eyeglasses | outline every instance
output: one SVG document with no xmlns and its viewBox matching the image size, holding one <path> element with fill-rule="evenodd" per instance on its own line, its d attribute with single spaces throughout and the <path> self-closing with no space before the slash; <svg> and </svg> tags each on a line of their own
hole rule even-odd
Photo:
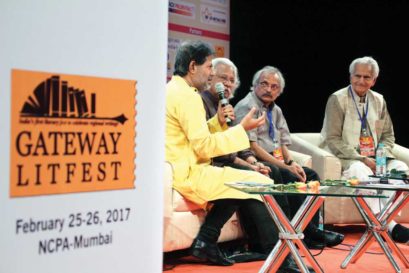
<svg viewBox="0 0 409 273">
<path fill-rule="evenodd" d="M 280 85 L 276 84 L 271 84 L 271 86 L 268 82 L 264 81 L 262 82 L 260 82 L 259 85 L 264 89 L 270 88 L 272 90 L 276 90 L 280 89 Z"/>
<path fill-rule="evenodd" d="M 226 75 L 216 75 L 216 77 L 217 77 L 222 80 L 223 80 L 223 83 L 230 83 L 231 85 L 235 85 L 236 83 L 235 78 L 230 78 Z"/>
<path fill-rule="evenodd" d="M 372 76 L 364 75 L 355 74 L 352 76 L 358 80 L 360 80 L 362 77 L 364 81 L 368 81 L 368 82 L 372 80 L 373 78 Z"/>
</svg>

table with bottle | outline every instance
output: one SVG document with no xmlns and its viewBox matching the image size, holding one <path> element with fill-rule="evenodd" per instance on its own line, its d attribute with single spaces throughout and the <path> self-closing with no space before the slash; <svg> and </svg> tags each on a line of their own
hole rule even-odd
<svg viewBox="0 0 409 273">
<path fill-rule="evenodd" d="M 369 206 L 364 198 L 351 197 L 358 209 L 367 227 L 366 231 L 342 263 L 340 268 L 346 268 L 349 263 L 355 263 L 365 252 L 373 242 L 377 241 L 383 251 L 396 272 L 401 272 L 400 268 L 392 254 L 393 253 L 400 259 L 406 268 L 409 268 L 409 263 L 405 256 L 392 239 L 388 231 L 388 225 L 407 204 L 409 201 L 409 188 L 407 176 L 405 172 L 396 171 L 386 174 L 379 173 L 370 177 L 375 178 L 378 180 L 362 181 L 355 185 L 345 185 L 348 187 L 358 188 L 362 189 L 373 190 L 378 194 L 384 194 L 386 190 L 395 193 L 383 207 L 379 213 L 375 214 Z M 397 180 L 404 182 L 402 183 L 389 183 Z"/>
<path fill-rule="evenodd" d="M 319 185 L 318 180 L 314 186 L 311 182 L 303 187 L 298 187 L 303 183 L 293 183 L 285 185 L 280 184 L 249 182 L 240 182 L 226 183 L 227 186 L 252 194 L 256 194 L 260 195 L 279 231 L 279 240 L 267 258 L 259 271 L 263 273 L 268 272 L 276 272 L 279 268 L 289 253 L 291 253 L 301 271 L 306 273 L 310 272 L 309 271 L 304 259 L 312 266 L 315 272 L 320 273 L 324 272 L 302 240 L 304 237 L 303 231 L 321 206 L 326 196 L 337 197 L 350 197 L 360 201 L 364 198 L 386 198 L 388 197 L 377 192 L 365 190 L 359 188 L 347 187 L 339 183 L 331 183 Z M 290 221 L 272 196 L 276 195 L 302 195 L 306 197 L 303 203 Z"/>
<path fill-rule="evenodd" d="M 356 184 L 345 183 L 346 186 L 364 189 L 373 190 L 380 194 L 386 191 L 392 192 L 393 195 L 383 207 L 379 213 L 375 214 L 368 205 L 364 198 L 351 197 L 362 217 L 367 227 L 366 231 L 342 263 L 340 268 L 346 268 L 349 263 L 355 263 L 362 256 L 372 243 L 376 240 L 396 272 L 402 272 L 392 253 L 393 252 L 402 262 L 409 269 L 409 262 L 390 236 L 388 232 L 388 225 L 395 217 L 406 205 L 409 201 L 409 190 L 408 179 L 409 173 L 405 171 L 392 170 L 387 173 L 387 155 L 385 145 L 379 142 L 375 154 L 375 175 L 371 175 L 369 181 L 360 181 Z M 374 153 L 372 145 L 366 152 L 370 155 Z M 342 180 L 338 180 L 339 183 L 343 183 Z M 396 181 L 401 181 L 401 183 L 396 183 Z M 394 183 L 389 182 L 394 181 Z"/>
</svg>

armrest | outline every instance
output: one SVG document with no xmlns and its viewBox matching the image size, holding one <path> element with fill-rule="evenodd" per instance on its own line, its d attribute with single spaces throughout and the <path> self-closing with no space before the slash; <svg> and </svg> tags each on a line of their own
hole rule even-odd
<svg viewBox="0 0 409 273">
<path fill-rule="evenodd" d="M 172 188 L 173 182 L 173 168 L 170 162 L 165 162 L 164 171 L 163 183 L 164 191 L 164 217 L 166 218 L 170 218 L 172 214 L 173 209 L 172 202 L 173 186 Z"/>
<path fill-rule="evenodd" d="M 312 166 L 312 159 L 310 155 L 304 154 L 296 151 L 290 150 L 289 151 L 289 152 L 293 160 L 299 164 L 299 165 L 311 168 Z"/>
<path fill-rule="evenodd" d="M 325 150 L 320 148 L 296 135 L 291 134 L 292 144 L 290 147 L 291 150 L 306 154 L 312 156 L 312 168 L 317 172 L 321 179 L 340 179 L 341 175 L 342 166 L 340 160 L 336 157 L 330 153 Z"/>
<path fill-rule="evenodd" d="M 400 160 L 404 162 L 409 166 L 409 149 L 400 145 L 396 144 L 395 144 L 392 150 L 393 155 L 397 158 L 396 159 Z"/>
</svg>

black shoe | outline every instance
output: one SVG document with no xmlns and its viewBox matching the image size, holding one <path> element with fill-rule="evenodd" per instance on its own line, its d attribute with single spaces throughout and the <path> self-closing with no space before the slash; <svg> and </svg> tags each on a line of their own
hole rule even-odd
<svg viewBox="0 0 409 273">
<path fill-rule="evenodd" d="M 278 273 L 298 273 L 302 272 L 298 267 L 295 261 L 291 256 L 287 256 L 287 257 L 282 264 L 277 272 Z M 315 272 L 310 266 L 307 267 L 310 273 L 315 273 Z"/>
<path fill-rule="evenodd" d="M 341 243 L 344 239 L 344 235 L 339 233 L 327 230 L 322 230 L 324 231 L 317 229 L 309 233 L 308 236 L 313 240 L 315 241 L 322 242 L 328 247 L 332 247 L 337 245 Z"/>
<path fill-rule="evenodd" d="M 320 241 L 316 241 L 312 239 L 308 238 L 306 238 L 305 237 L 304 242 L 309 249 L 317 249 L 321 250 L 321 249 L 325 248 L 325 246 L 324 242 Z"/>
<path fill-rule="evenodd" d="M 233 255 L 228 255 L 227 258 L 234 261 L 235 263 L 239 263 L 255 261 L 265 261 L 268 255 L 260 253 L 247 251 L 246 252 L 242 252 L 231 254 Z"/>
<path fill-rule="evenodd" d="M 234 264 L 234 261 L 225 257 L 221 252 L 217 245 L 218 244 L 207 243 L 198 239 L 195 239 L 192 244 L 190 249 L 191 255 L 204 261 L 208 261 L 216 265 L 229 266 Z"/>
<path fill-rule="evenodd" d="M 391 236 L 394 241 L 398 243 L 406 243 L 406 245 L 409 241 L 409 229 L 406 227 L 399 224 L 396 224 L 391 233 Z"/>
</svg>

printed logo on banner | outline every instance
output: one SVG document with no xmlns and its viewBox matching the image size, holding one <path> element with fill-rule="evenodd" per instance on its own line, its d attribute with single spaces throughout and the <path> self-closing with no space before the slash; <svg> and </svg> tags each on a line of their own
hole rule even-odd
<svg viewBox="0 0 409 273">
<path fill-rule="evenodd" d="M 213 4 L 217 4 L 227 7 L 228 5 L 228 0 L 201 0 L 203 4 L 204 3 Z"/>
<path fill-rule="evenodd" d="M 179 47 L 182 42 L 182 40 L 181 39 L 169 37 L 168 40 L 168 50 L 171 50 L 176 51 L 178 47 Z"/>
<path fill-rule="evenodd" d="M 181 1 L 175 0 L 170 0 L 169 3 L 168 10 L 169 8 L 169 13 L 175 14 L 180 16 L 189 18 L 190 19 L 196 19 L 195 10 L 195 6 L 193 3 L 189 3 Z"/>
<path fill-rule="evenodd" d="M 70 75 L 19 70 L 12 70 L 12 91 L 11 135 L 10 196 L 15 197 L 109 190 L 128 189 L 134 188 L 135 152 L 135 129 L 136 81 Z"/>
<path fill-rule="evenodd" d="M 215 53 L 216 57 L 225 57 L 225 50 L 224 46 L 215 45 L 214 47 L 215 49 Z"/>
<path fill-rule="evenodd" d="M 201 5 L 201 22 L 207 24 L 215 25 L 224 27 L 228 27 L 228 13 L 226 9 L 219 8 L 213 7 L 206 5 Z"/>
</svg>

